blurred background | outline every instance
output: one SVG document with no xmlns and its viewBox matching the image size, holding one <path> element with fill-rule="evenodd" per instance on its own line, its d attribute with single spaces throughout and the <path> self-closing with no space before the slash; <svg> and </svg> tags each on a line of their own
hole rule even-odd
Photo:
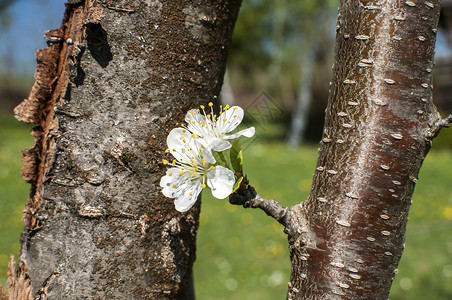
<svg viewBox="0 0 452 300">
<path fill-rule="evenodd" d="M 257 129 L 256 138 L 248 143 L 245 153 L 245 171 L 254 186 L 265 198 L 275 198 L 287 207 L 307 199 L 317 158 L 317 149 L 322 131 L 333 57 L 334 31 L 338 0 L 244 0 L 234 33 L 221 101 L 242 106 L 247 110 L 245 123 L 254 125 Z M 21 150 L 33 146 L 33 139 L 28 133 L 33 126 L 20 123 L 13 118 L 12 109 L 27 96 L 33 83 L 35 65 L 34 50 L 46 47 L 43 32 L 60 26 L 64 10 L 64 0 L 0 0 L 0 284 L 5 284 L 9 255 L 18 255 L 20 234 L 23 228 L 21 217 L 30 187 L 20 178 Z M 204 193 L 195 267 L 195 287 L 198 299 L 285 299 L 290 267 L 286 238 L 281 226 L 260 211 L 242 209 L 211 197 Z M 452 299 L 452 171 L 452 129 L 444 129 L 436 140 L 421 170 L 413 199 L 407 231 L 406 247 L 389 299 Z M 443 0 L 443 9 L 437 39 L 434 79 L 434 101 L 443 116 L 452 111 L 452 0 Z"/>
</svg>

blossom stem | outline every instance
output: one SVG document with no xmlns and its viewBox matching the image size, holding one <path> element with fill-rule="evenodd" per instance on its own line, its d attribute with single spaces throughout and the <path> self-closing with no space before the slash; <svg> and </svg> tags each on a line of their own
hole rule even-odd
<svg viewBox="0 0 452 300">
<path fill-rule="evenodd" d="M 229 203 L 236 205 L 243 205 L 244 208 L 259 208 L 264 211 L 267 215 L 272 217 L 276 220 L 281 224 L 286 227 L 290 216 L 290 212 L 289 208 L 281 206 L 275 199 L 268 200 L 259 195 L 252 186 L 248 185 L 245 189 L 237 191 L 229 196 Z"/>
</svg>

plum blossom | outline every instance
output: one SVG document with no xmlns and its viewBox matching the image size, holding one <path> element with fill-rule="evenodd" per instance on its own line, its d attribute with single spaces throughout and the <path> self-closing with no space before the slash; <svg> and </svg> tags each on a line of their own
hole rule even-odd
<svg viewBox="0 0 452 300">
<path fill-rule="evenodd" d="M 232 193 L 235 181 L 234 172 L 220 165 L 215 165 L 216 161 L 211 152 L 211 150 L 204 145 L 199 136 L 183 128 L 175 128 L 169 134 L 167 138 L 168 151 L 176 158 L 170 163 L 164 159 L 163 163 L 172 165 L 161 179 L 160 186 L 163 188 L 162 193 L 169 198 L 175 198 L 174 202 L 176 209 L 181 212 L 185 212 L 193 206 L 202 190 L 208 186 L 211 190 L 213 197 L 220 199 L 224 199 Z"/>
<path fill-rule="evenodd" d="M 210 101 L 211 112 L 206 114 L 204 105 L 200 105 L 201 110 L 195 109 L 189 110 L 184 120 L 188 123 L 187 128 L 190 132 L 200 137 L 199 142 L 206 147 L 218 152 L 219 152 L 229 149 L 232 145 L 230 141 L 241 136 L 252 137 L 255 133 L 255 128 L 251 127 L 229 135 L 227 135 L 236 129 L 238 125 L 242 122 L 244 115 L 243 109 L 237 106 L 230 107 L 227 104 L 224 108 L 220 107 L 219 116 L 215 115 L 212 108 L 213 104 Z"/>
</svg>

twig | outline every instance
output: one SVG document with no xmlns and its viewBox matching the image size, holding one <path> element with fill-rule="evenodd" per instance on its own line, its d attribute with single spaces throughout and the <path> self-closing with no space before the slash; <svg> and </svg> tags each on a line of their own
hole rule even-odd
<svg viewBox="0 0 452 300">
<path fill-rule="evenodd" d="M 445 127 L 449 127 L 452 122 L 452 114 L 450 114 L 450 115 L 443 119 L 440 119 L 436 121 L 428 132 L 426 137 L 431 140 L 437 136 L 442 128 Z"/>
<path fill-rule="evenodd" d="M 284 226 L 286 226 L 289 214 L 289 209 L 280 205 L 275 199 L 268 200 L 264 198 L 257 193 L 253 187 L 248 185 L 247 187 L 238 191 L 234 193 L 229 196 L 229 203 L 236 205 L 243 205 L 244 208 L 259 208 L 263 210 L 267 215 L 272 217 Z"/>
</svg>

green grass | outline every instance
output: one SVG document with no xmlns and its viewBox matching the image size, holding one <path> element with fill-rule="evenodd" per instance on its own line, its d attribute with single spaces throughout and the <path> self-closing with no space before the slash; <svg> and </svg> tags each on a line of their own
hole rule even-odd
<svg viewBox="0 0 452 300">
<path fill-rule="evenodd" d="M 23 222 L 21 221 L 24 205 L 28 197 L 29 187 L 20 176 L 21 158 L 21 150 L 32 147 L 34 141 L 29 132 L 32 126 L 20 123 L 11 116 L 7 115 L 0 115 L 0 242 L 0 284 L 4 284 L 6 280 L 6 273 L 7 267 L 11 254 L 17 255 L 19 251 L 19 243 L 20 235 L 23 229 Z"/>
<path fill-rule="evenodd" d="M 214 199 L 204 192 L 197 249 L 197 260 L 195 264 L 195 288 L 198 300 L 219 299 L 285 299 L 290 270 L 286 237 L 281 226 L 261 211 L 232 206 L 225 200 Z M 435 150 L 435 144 L 422 168 L 413 198 L 407 233 L 406 246 L 391 293 L 390 300 L 452 299 L 452 151 L 445 146 Z M 264 197 L 278 199 L 284 206 L 290 206 L 304 200 L 308 195 L 317 157 L 317 145 L 306 146 L 294 151 L 289 150 L 281 143 L 256 141 L 244 153 L 245 171 L 251 182 Z M 30 127 L 15 121 L 10 117 L 0 116 L 0 284 L 6 281 L 6 269 L 10 254 L 18 255 L 20 234 L 23 228 L 21 213 L 28 195 L 29 186 L 19 177 L 21 150 L 32 146 L 33 140 L 29 134 Z"/>
<path fill-rule="evenodd" d="M 227 200 L 218 200 L 212 197 L 209 192 L 204 192 L 201 216 L 200 221 L 201 225 L 198 233 L 197 258 L 195 265 L 195 288 L 198 299 L 285 299 L 286 291 L 290 273 L 290 265 L 287 240 L 281 225 L 265 215 L 262 211 L 245 209 L 239 206 L 231 206 Z M 283 144 L 254 144 L 244 152 L 244 170 L 253 185 L 262 196 L 269 198 L 277 198 L 282 205 L 290 206 L 306 199 L 308 195 L 317 156 L 316 148 L 312 146 L 289 152 Z"/>
</svg>

